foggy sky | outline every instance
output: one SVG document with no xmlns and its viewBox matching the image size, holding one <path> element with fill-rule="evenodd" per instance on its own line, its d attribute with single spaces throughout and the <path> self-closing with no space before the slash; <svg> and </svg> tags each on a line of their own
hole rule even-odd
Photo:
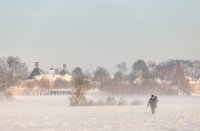
<svg viewBox="0 0 200 131">
<path fill-rule="evenodd" d="M 71 71 L 76 65 L 85 69 L 94 70 L 99 65 L 105 67 L 112 72 L 116 71 L 116 64 L 126 60 L 129 66 L 138 59 L 142 59 L 146 61 L 152 60 L 158 62 L 164 61 L 170 59 L 180 59 L 199 60 L 200 40 L 200 0 L 78 0 L 74 1 L 70 0 L 0 0 L 0 57 L 5 56 L 18 56 L 29 65 L 29 70 L 32 70 L 35 61 L 39 61 L 41 69 L 48 70 L 51 66 L 62 68 L 62 64 L 66 63 Z"/>
</svg>

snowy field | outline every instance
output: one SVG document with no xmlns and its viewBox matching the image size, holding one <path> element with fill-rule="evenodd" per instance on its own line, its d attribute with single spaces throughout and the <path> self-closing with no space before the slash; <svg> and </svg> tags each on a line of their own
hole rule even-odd
<svg viewBox="0 0 200 131">
<path fill-rule="evenodd" d="M 125 99 L 134 100 L 140 100 L 144 102 L 144 105 L 108 106 L 101 106 L 71 107 L 68 105 L 69 103 L 67 96 L 18 96 L 12 101 L 0 101 L 0 131 L 200 131 L 200 96 L 192 96 L 188 97 L 184 96 L 176 96 L 167 97 L 165 96 L 159 97 L 159 101 L 157 110 L 155 115 L 150 114 L 150 110 L 146 104 L 149 98 L 150 97 L 144 96 L 124 97 Z"/>
</svg>

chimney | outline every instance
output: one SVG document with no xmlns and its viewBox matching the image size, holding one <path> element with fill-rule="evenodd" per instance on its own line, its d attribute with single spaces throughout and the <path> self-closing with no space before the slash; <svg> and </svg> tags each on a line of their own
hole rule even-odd
<svg viewBox="0 0 200 131">
<path fill-rule="evenodd" d="M 35 62 L 35 68 L 39 68 L 39 62 Z"/>
<path fill-rule="evenodd" d="M 65 64 L 63 64 L 63 68 L 61 72 L 60 71 L 60 75 L 64 75 L 68 73 L 67 69 L 67 65 Z"/>
</svg>

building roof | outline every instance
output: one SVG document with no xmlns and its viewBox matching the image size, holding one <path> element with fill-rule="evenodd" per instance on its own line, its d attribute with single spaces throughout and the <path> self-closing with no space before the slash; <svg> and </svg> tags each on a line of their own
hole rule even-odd
<svg viewBox="0 0 200 131">
<path fill-rule="evenodd" d="M 34 68 L 34 69 L 28 78 L 28 79 L 32 79 L 37 76 L 42 75 L 43 71 L 39 68 Z"/>
</svg>

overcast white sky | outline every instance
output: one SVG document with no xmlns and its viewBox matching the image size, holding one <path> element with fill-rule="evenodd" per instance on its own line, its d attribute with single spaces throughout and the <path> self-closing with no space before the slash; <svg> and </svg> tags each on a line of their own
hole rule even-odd
<svg viewBox="0 0 200 131">
<path fill-rule="evenodd" d="M 152 60 L 158 62 L 170 59 L 180 59 L 199 60 L 200 54 L 200 0 L 74 0 L 0 0 L 0 57 L 7 56 L 18 56 L 29 65 L 29 70 L 32 70 L 35 61 L 39 61 L 41 69 L 48 70 L 51 66 L 62 68 L 62 64 L 66 63 L 71 71 L 75 66 L 79 66 L 84 69 L 90 69 L 94 70 L 98 65 L 105 67 L 112 72 L 116 71 L 116 64 L 125 61 L 130 65 L 138 59 L 143 59 L 146 61 Z"/>
</svg>

